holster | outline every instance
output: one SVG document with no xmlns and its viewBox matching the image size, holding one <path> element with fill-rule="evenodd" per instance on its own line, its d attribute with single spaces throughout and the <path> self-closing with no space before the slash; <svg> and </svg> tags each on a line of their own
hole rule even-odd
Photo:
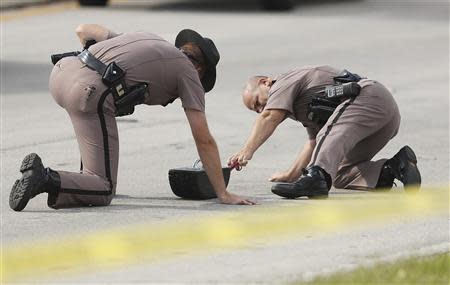
<svg viewBox="0 0 450 285">
<path fill-rule="evenodd" d="M 308 107 L 308 119 L 315 122 L 320 126 L 324 125 L 340 103 L 340 102 L 341 101 L 324 98 L 318 97 L 314 97 Z"/>
<path fill-rule="evenodd" d="M 359 95 L 361 88 L 357 82 L 363 78 L 358 75 L 350 72 L 345 69 L 343 72 L 334 78 L 335 84 L 326 86 L 317 92 L 308 106 L 307 111 L 307 118 L 322 127 L 327 121 L 334 112 L 338 105 L 347 99 L 355 97 Z"/>
<path fill-rule="evenodd" d="M 140 83 L 135 85 L 128 89 L 126 96 L 122 96 L 115 100 L 116 112 L 116 116 L 123 116 L 132 114 L 134 111 L 134 106 L 144 103 L 145 95 L 148 85 L 144 83 Z"/>
</svg>

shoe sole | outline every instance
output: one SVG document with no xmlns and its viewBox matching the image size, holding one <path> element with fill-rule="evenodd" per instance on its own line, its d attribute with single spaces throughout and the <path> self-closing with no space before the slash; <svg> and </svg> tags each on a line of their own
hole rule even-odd
<svg viewBox="0 0 450 285">
<path fill-rule="evenodd" d="M 40 169 L 44 168 L 41 160 L 39 156 L 35 153 L 30 153 L 32 154 L 28 154 L 23 160 L 20 168 L 20 172 L 23 173 L 28 170 L 35 169 Z"/>
<path fill-rule="evenodd" d="M 39 185 L 35 175 L 26 171 L 31 170 L 43 169 L 43 165 L 40 158 L 37 154 L 33 153 L 26 156 L 23 160 L 20 169 L 21 174 L 22 172 L 22 178 L 16 181 L 12 187 L 9 199 L 9 204 L 11 208 L 15 211 L 22 211 L 25 207 L 30 199 L 30 191 L 33 187 L 33 185 Z"/>
<path fill-rule="evenodd" d="M 409 146 L 405 146 L 402 150 L 404 152 L 400 156 L 400 163 L 401 173 L 396 173 L 396 178 L 401 181 L 405 187 L 414 186 L 421 186 L 421 176 L 417 166 L 417 158 L 413 150 Z M 403 163 L 405 160 L 407 163 Z"/>
<path fill-rule="evenodd" d="M 15 211 L 22 211 L 25 207 L 29 200 L 29 198 L 25 197 L 26 191 L 22 184 L 21 186 L 22 179 L 18 180 L 16 180 L 11 190 L 9 198 L 9 202 L 10 208 L 14 210 Z"/>
<path fill-rule="evenodd" d="M 284 190 L 276 189 L 276 185 L 274 185 L 271 190 L 272 192 L 273 193 L 279 196 L 289 199 L 295 199 L 301 197 L 307 197 L 310 199 L 327 199 L 328 197 L 328 193 L 324 194 L 325 193 L 321 194 L 314 193 L 316 194 L 308 193 L 295 193 L 285 192 Z"/>
</svg>

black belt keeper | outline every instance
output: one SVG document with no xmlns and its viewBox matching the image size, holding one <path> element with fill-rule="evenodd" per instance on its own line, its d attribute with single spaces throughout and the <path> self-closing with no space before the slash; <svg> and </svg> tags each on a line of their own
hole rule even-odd
<svg viewBox="0 0 450 285">
<path fill-rule="evenodd" d="M 114 61 L 107 66 L 102 75 L 102 81 L 105 85 L 109 87 L 113 95 L 115 101 L 119 100 L 123 96 L 128 93 L 128 89 L 124 79 L 125 73 Z"/>
<path fill-rule="evenodd" d="M 144 101 L 145 93 L 148 86 L 146 83 L 139 83 L 129 88 L 127 86 L 125 82 L 125 72 L 114 62 L 106 65 L 91 54 L 88 50 L 85 50 L 78 55 L 78 58 L 90 68 L 98 72 L 102 77 L 102 82 L 106 85 L 113 96 L 116 109 L 116 116 L 123 116 L 133 114 L 135 106 L 143 103 Z"/>
</svg>

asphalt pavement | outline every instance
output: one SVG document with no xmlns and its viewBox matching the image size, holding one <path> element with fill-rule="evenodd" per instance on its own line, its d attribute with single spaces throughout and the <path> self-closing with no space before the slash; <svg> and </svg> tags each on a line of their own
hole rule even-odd
<svg viewBox="0 0 450 285">
<path fill-rule="evenodd" d="M 218 144 L 223 162 L 243 145 L 256 115 L 246 110 L 239 98 L 247 77 L 260 74 L 275 75 L 303 65 L 327 64 L 344 68 L 380 81 L 390 89 L 399 105 L 402 121 L 399 133 L 375 158 L 390 157 L 406 144 L 416 150 L 423 181 L 423 191 L 432 191 L 437 186 L 447 188 L 443 197 L 448 203 L 449 167 L 449 8 L 447 1 L 300 1 L 294 10 L 286 13 L 260 11 L 255 2 L 215 1 L 215 5 L 194 1 L 149 1 L 113 1 L 108 8 L 81 8 L 70 1 L 2 12 L 1 35 L 1 235 L 3 248 L 38 245 L 47 240 L 61 240 L 76 235 L 88 236 L 101 231 L 144 223 L 150 226 L 186 219 L 199 222 L 223 214 L 248 211 L 250 207 L 221 205 L 217 200 L 199 201 L 181 200 L 172 194 L 167 177 L 169 168 L 188 166 L 198 157 L 180 101 L 164 108 L 157 106 L 139 106 L 133 115 L 118 120 L 121 146 L 117 196 L 110 207 L 55 210 L 47 208 L 45 195 L 36 196 L 20 214 L 9 209 L 8 200 L 10 188 L 19 176 L 18 168 L 23 157 L 30 152 L 36 152 L 42 157 L 44 164 L 57 170 L 77 171 L 79 164 L 78 148 L 68 116 L 53 100 L 48 91 L 48 78 L 52 68 L 50 54 L 80 49 L 74 30 L 79 23 L 98 23 L 118 32 L 141 30 L 152 31 L 173 42 L 178 30 L 192 28 L 213 39 L 221 54 L 216 87 L 207 95 L 206 110 L 209 126 Z M 324 234 L 299 233 L 281 241 L 259 241 L 247 246 L 195 255 L 179 253 L 176 257 L 149 262 L 144 261 L 96 271 L 85 270 L 78 274 L 56 274 L 51 278 L 40 276 L 26 282 L 47 284 L 52 283 L 104 284 L 145 283 L 284 283 L 351 268 L 365 262 L 410 255 L 449 251 L 449 210 L 442 213 L 424 216 L 401 216 L 356 229 L 345 228 Z M 272 173 L 288 168 L 307 137 L 303 127 L 294 121 L 286 121 L 254 156 L 248 167 L 241 171 L 232 173 L 229 190 L 255 199 L 260 205 L 253 207 L 318 207 L 327 201 L 307 200 L 285 200 L 271 194 L 268 179 Z M 389 199 L 389 192 L 380 195 L 368 192 L 332 189 L 329 200 L 333 202 L 345 201 L 346 209 L 350 211 L 353 201 Z M 401 182 L 391 194 L 404 194 Z M 313 224 L 315 217 L 306 216 Z"/>
</svg>

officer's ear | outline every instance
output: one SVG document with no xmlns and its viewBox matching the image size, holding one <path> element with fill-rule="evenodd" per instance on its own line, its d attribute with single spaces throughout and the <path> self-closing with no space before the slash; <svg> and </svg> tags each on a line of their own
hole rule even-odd
<svg viewBox="0 0 450 285">
<path fill-rule="evenodd" d="M 199 75 L 200 79 L 202 79 L 204 75 L 205 71 L 205 68 L 202 66 L 198 64 L 194 63 L 194 66 Z"/>
<path fill-rule="evenodd" d="M 271 80 L 267 77 L 263 77 L 259 79 L 258 85 L 262 84 L 263 85 L 267 87 L 270 87 L 271 83 Z"/>
</svg>

